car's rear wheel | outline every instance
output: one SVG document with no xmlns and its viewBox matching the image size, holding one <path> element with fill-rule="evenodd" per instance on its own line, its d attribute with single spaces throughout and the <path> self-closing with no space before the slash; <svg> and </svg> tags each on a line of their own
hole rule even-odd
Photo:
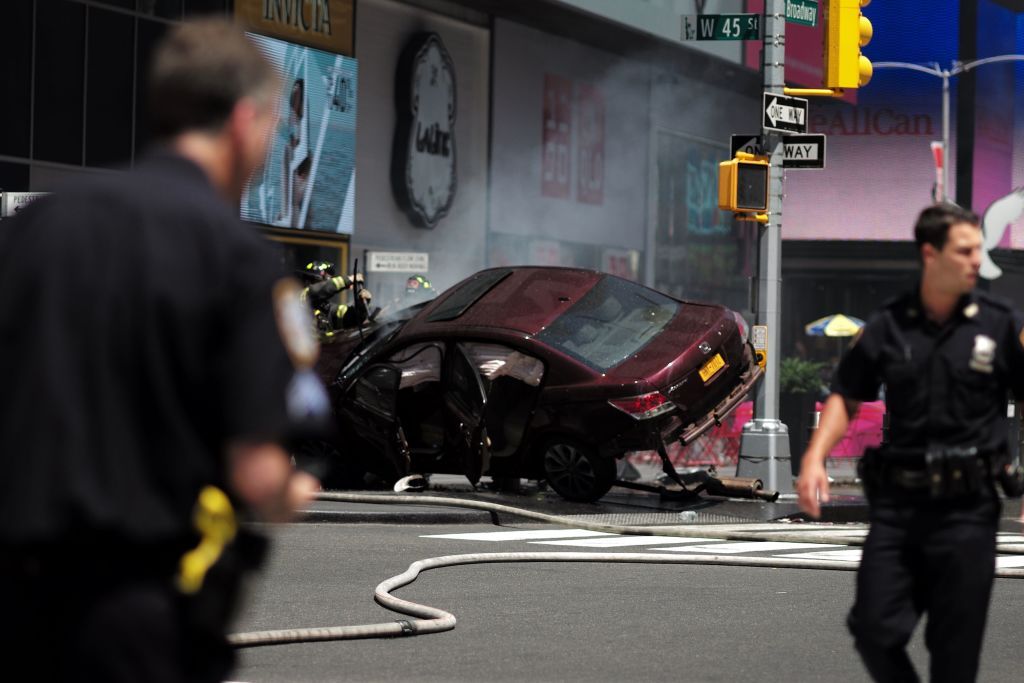
<svg viewBox="0 0 1024 683">
<path fill-rule="evenodd" d="M 571 501 L 592 502 L 597 500 L 607 493 L 615 481 L 616 467 L 613 459 L 599 456 L 596 450 L 574 441 L 559 439 L 547 443 L 543 453 L 543 466 L 548 484 L 562 497 Z"/>
</svg>

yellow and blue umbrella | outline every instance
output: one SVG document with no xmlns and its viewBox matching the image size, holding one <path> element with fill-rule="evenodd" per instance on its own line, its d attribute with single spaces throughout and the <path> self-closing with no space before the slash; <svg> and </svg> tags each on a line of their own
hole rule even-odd
<svg viewBox="0 0 1024 683">
<path fill-rule="evenodd" d="M 841 337 L 853 336 L 865 325 L 864 321 L 858 318 L 841 314 L 834 314 L 820 318 L 805 325 L 805 334 L 812 336 Z"/>
</svg>

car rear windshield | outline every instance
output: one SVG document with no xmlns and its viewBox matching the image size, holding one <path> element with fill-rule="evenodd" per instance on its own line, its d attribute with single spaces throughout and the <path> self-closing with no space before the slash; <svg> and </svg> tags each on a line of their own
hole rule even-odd
<svg viewBox="0 0 1024 683">
<path fill-rule="evenodd" d="M 562 351 L 599 371 L 607 371 L 639 351 L 660 333 L 678 311 L 678 302 L 664 295 L 620 278 L 605 276 L 576 303 L 537 336 L 539 340 Z"/>
<path fill-rule="evenodd" d="M 428 321 L 432 322 L 452 320 L 462 315 L 481 297 L 485 294 L 499 282 L 512 273 L 512 269 L 505 268 L 485 271 L 478 274 L 452 292 L 428 317 Z"/>
</svg>

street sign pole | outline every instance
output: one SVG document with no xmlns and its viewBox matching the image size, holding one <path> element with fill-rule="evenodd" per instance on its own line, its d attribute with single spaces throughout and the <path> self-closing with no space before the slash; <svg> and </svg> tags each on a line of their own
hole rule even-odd
<svg viewBox="0 0 1024 683">
<path fill-rule="evenodd" d="M 765 150 L 770 156 L 768 211 L 769 222 L 760 226 L 756 306 L 757 324 L 767 326 L 767 360 L 765 376 L 756 389 L 754 407 L 754 419 L 743 428 L 736 476 L 761 478 L 767 488 L 787 495 L 793 492 L 793 479 L 790 466 L 790 452 L 787 428 L 779 419 L 779 334 L 781 318 L 781 243 L 784 151 L 782 133 L 766 127 L 763 133 Z M 784 86 L 786 0 L 766 0 L 763 27 L 764 91 L 782 97 Z"/>
</svg>

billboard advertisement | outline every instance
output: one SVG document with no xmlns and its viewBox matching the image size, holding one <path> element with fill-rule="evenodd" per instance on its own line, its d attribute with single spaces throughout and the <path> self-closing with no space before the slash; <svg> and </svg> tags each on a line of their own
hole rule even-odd
<svg viewBox="0 0 1024 683">
<path fill-rule="evenodd" d="M 899 66 L 877 67 L 869 84 L 841 99 L 811 98 L 807 133 L 824 134 L 828 141 L 828 165 L 825 169 L 786 172 L 784 239 L 817 240 L 912 240 L 911 228 L 918 212 L 943 193 L 938 184 L 934 144 L 942 140 L 942 81 L 939 77 Z M 1024 183 L 1021 159 L 1024 152 L 1024 116 L 1021 105 L 1024 64 L 996 63 L 981 65 L 973 71 L 976 82 L 974 117 L 971 208 L 980 213 Z M 900 62 L 950 70 L 958 59 L 959 3 L 938 3 L 915 0 L 896 3 L 873 2 L 861 10 L 874 26 L 874 35 L 862 51 L 873 63 Z M 978 3 L 977 59 L 1024 52 L 1024 16 L 1007 9 L 1006 4 L 985 0 Z M 786 23 L 786 79 L 794 86 L 817 87 L 821 86 L 822 20 L 815 28 Z M 950 145 L 941 160 L 949 166 L 950 187 L 944 188 L 950 199 L 957 197 L 957 94 L 963 75 L 950 78 Z M 1018 219 L 1006 229 L 998 246 L 1024 248 L 1024 220 Z M 759 65 L 759 45 L 752 41 L 747 44 L 749 66 Z M 763 9 L 763 0 L 751 0 L 748 11 Z"/>
<path fill-rule="evenodd" d="M 278 113 L 278 125 L 272 134 L 264 167 L 250 181 L 241 201 L 241 216 L 244 220 L 276 227 L 314 230 L 352 235 L 354 227 L 357 64 L 355 59 L 281 41 L 276 39 L 250 34 L 252 40 L 280 71 L 283 81 Z"/>
</svg>

